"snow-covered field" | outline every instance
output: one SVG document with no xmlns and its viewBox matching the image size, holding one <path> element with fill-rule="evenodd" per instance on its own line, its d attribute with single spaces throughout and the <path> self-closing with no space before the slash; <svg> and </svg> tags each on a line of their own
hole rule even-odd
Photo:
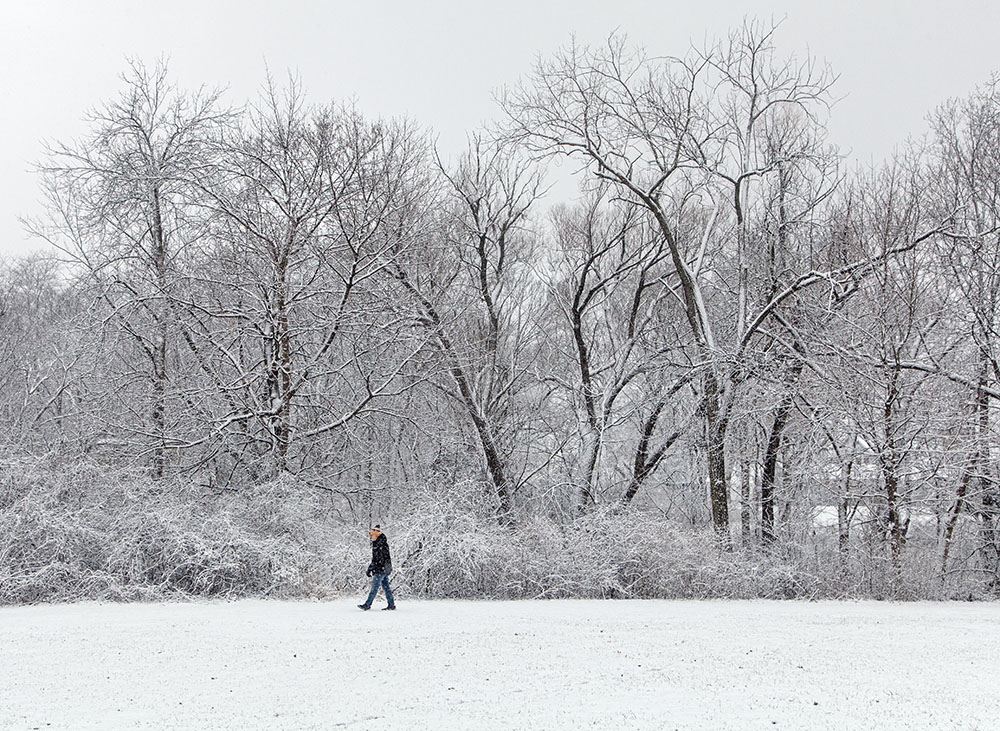
<svg viewBox="0 0 1000 731">
<path fill-rule="evenodd" d="M 1000 723 L 1000 604 L 942 604 L 613 601 L 541 601 L 515 602 L 401 601 L 397 612 L 361 612 L 347 599 L 327 602 L 265 602 L 47 606 L 0 608 L 0 726 L 4 729 L 464 729 L 820 729 L 998 729 Z"/>
</svg>

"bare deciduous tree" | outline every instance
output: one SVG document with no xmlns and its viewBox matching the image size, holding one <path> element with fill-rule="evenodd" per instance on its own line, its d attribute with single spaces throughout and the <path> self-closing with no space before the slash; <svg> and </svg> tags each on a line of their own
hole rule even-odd
<svg viewBox="0 0 1000 731">
<path fill-rule="evenodd" d="M 133 410 L 132 397 L 138 397 L 142 404 L 126 427 L 149 455 L 151 470 L 156 478 L 163 474 L 167 450 L 173 443 L 168 405 L 171 376 L 169 353 L 176 333 L 169 304 L 177 289 L 179 264 L 197 232 L 191 225 L 192 180 L 207 163 L 210 147 L 229 114 L 219 108 L 217 93 L 200 91 L 192 94 L 179 91 L 170 82 L 166 65 L 159 62 L 152 70 L 135 61 L 123 79 L 125 87 L 119 97 L 89 114 L 90 132 L 75 143 L 50 145 L 48 159 L 41 165 L 50 216 L 44 221 L 32 224 L 33 231 L 60 249 L 86 278 L 105 315 L 110 341 L 123 347 L 131 343 L 140 362 L 129 360 L 121 366 L 127 374 L 139 374 L 144 386 L 127 383 L 121 413 Z"/>
<path fill-rule="evenodd" d="M 442 207 L 446 214 L 425 250 L 393 264 L 396 281 L 416 308 L 418 322 L 431 336 L 447 373 L 447 390 L 460 412 L 471 424 L 498 507 L 498 516 L 503 524 L 514 520 L 513 497 L 531 473 L 521 403 L 535 347 L 533 308 L 528 284 L 533 241 L 528 225 L 529 212 L 541 194 L 540 173 L 515 155 L 510 148 L 474 134 L 469 149 L 452 171 L 439 161 L 438 168 L 445 182 Z"/>
<path fill-rule="evenodd" d="M 815 123 L 817 112 L 825 106 L 830 80 L 828 73 L 810 63 L 778 62 L 771 44 L 773 29 L 750 23 L 726 41 L 682 59 L 654 57 L 629 49 L 623 39 L 613 36 L 602 50 L 573 47 L 537 67 L 532 83 L 507 93 L 504 102 L 515 137 L 537 153 L 566 155 L 581 160 L 591 176 L 612 186 L 620 197 L 652 216 L 662 246 L 674 270 L 664 284 L 680 303 L 697 356 L 713 524 L 726 541 L 729 527 L 726 438 L 741 360 L 762 326 L 789 297 L 828 276 L 815 271 L 785 273 L 778 288 L 751 310 L 749 298 L 747 212 L 750 185 L 761 178 L 781 174 L 796 152 L 788 149 L 766 158 L 766 130 L 791 115 Z M 735 294 L 735 301 L 710 295 L 709 283 L 725 274 L 724 261 L 735 258 L 735 282 L 726 288 Z M 700 205 L 712 211 L 699 230 L 685 225 L 685 211 Z"/>
</svg>

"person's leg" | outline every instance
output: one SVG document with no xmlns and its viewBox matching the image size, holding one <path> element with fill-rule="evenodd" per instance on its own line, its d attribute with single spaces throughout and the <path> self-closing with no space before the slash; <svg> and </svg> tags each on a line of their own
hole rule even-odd
<svg viewBox="0 0 1000 731">
<path fill-rule="evenodd" d="M 395 607 L 394 597 L 389 584 L 388 576 L 387 574 L 382 576 L 381 584 L 385 594 L 388 603 L 388 607 L 393 608 Z"/>
<path fill-rule="evenodd" d="M 383 576 L 380 574 L 373 574 L 370 592 L 363 606 L 370 607 L 377 594 Z"/>
</svg>

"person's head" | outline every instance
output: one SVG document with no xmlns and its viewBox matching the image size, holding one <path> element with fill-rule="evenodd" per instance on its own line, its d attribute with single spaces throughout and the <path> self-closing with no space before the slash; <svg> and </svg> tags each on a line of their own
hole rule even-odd
<svg viewBox="0 0 1000 731">
<path fill-rule="evenodd" d="M 370 540 L 374 541 L 381 535 L 381 531 L 380 526 L 376 524 L 374 527 L 369 530 Z"/>
</svg>

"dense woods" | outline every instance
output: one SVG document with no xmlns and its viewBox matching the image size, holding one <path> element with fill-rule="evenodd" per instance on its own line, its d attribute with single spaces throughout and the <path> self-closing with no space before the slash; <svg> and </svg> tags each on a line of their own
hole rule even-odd
<svg viewBox="0 0 1000 731">
<path fill-rule="evenodd" d="M 980 598 L 1000 592 L 1000 431 L 993 416 L 1000 389 L 1000 90 L 992 81 L 933 110 L 924 138 L 907 142 L 880 168 L 859 168 L 845 160 L 824 130 L 833 106 L 833 72 L 813 59 L 784 56 L 769 25 L 749 22 L 721 41 L 668 58 L 612 35 L 601 47 L 569 46 L 499 93 L 498 124 L 469 132 L 467 151 L 451 158 L 416 121 L 370 119 L 348 103 L 315 104 L 296 81 L 267 81 L 260 97 L 237 109 L 219 93 L 176 88 L 165 65 L 130 64 L 117 97 L 92 112 L 86 137 L 52 146 L 38 171 L 48 214 L 25 224 L 56 253 L 0 262 L 0 602 L 234 594 L 317 596 L 354 589 L 365 566 L 366 525 L 379 521 L 393 538 L 400 591 L 433 596 L 696 596 Z M 558 201 L 548 189 L 555 166 L 574 175 L 577 198 Z"/>
</svg>

